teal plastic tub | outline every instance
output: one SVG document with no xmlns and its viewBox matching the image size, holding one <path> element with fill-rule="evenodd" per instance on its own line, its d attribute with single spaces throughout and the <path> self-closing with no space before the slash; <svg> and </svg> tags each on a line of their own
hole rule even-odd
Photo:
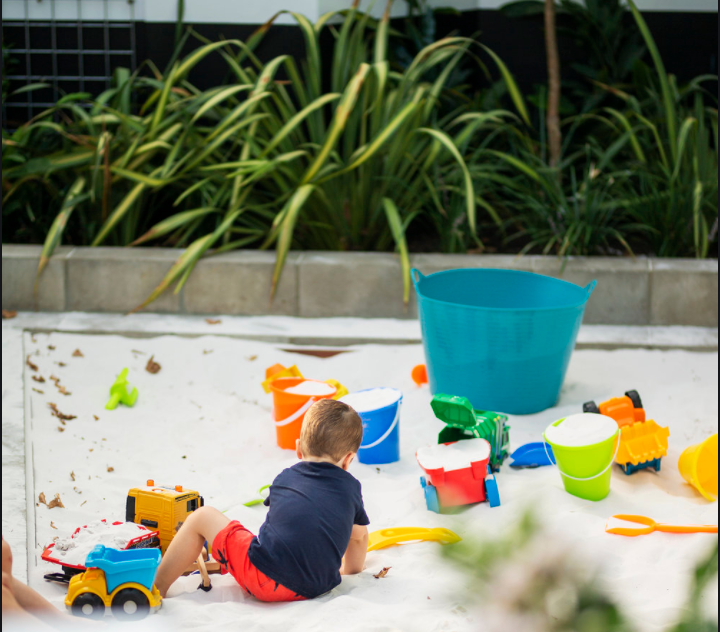
<svg viewBox="0 0 720 632">
<path fill-rule="evenodd" d="M 467 397 L 475 408 L 514 414 L 531 414 L 553 406 L 558 399 L 583 316 L 586 303 L 596 284 L 595 280 L 584 288 L 565 281 L 528 272 L 496 269 L 460 269 L 440 272 L 425 276 L 415 269 L 411 273 L 415 286 L 430 388 L 433 393 L 447 393 Z"/>
</svg>

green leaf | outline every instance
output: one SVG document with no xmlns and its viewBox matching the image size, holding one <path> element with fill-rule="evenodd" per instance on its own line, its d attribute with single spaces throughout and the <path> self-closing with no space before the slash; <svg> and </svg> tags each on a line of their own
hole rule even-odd
<svg viewBox="0 0 720 632">
<path fill-rule="evenodd" d="M 689 116 L 683 123 L 681 127 L 679 136 L 676 162 L 671 179 L 672 181 L 676 180 L 679 174 L 683 159 L 685 147 L 688 137 L 692 130 L 697 124 L 697 120 Z"/>
<path fill-rule="evenodd" d="M 300 182 L 300 186 L 308 184 L 324 164 L 342 132 L 353 109 L 364 81 L 371 67 L 363 62 L 346 89 L 341 100 L 336 109 L 331 126 L 321 150 L 315 160 L 308 169 Z"/>
<path fill-rule="evenodd" d="M 645 21 L 633 0 L 628 0 L 628 4 L 652 58 L 660 82 L 665 112 L 668 131 L 668 138 L 671 150 L 671 155 L 674 163 L 677 159 L 677 119 L 675 103 L 675 99 L 671 91 L 669 79 L 660 54 L 650 31 Z"/>
<path fill-rule="evenodd" d="M 272 279 L 270 298 L 273 299 L 283 270 L 286 259 L 291 247 L 294 231 L 298 216 L 304 205 L 316 187 L 314 185 L 304 184 L 299 187 L 289 200 L 284 209 L 283 218 L 279 234 L 275 266 Z"/>
<path fill-rule="evenodd" d="M 121 202 L 113 211 L 110 216 L 103 225 L 101 229 L 91 244 L 92 247 L 97 247 L 103 242 L 110 232 L 127 213 L 143 191 L 148 186 L 144 183 L 139 183 L 129 192 Z"/>
<path fill-rule="evenodd" d="M 191 120 L 190 125 L 199 119 L 207 112 L 215 107 L 220 103 L 232 96 L 240 92 L 251 89 L 252 85 L 237 85 L 221 90 L 216 94 L 205 102 L 198 110 Z"/>
<path fill-rule="evenodd" d="M 613 108 L 607 107 L 605 110 L 617 119 L 620 123 L 630 135 L 630 141 L 634 151 L 638 159 L 641 163 L 646 163 L 647 161 L 641 146 L 631 124 L 625 115 Z"/>
<path fill-rule="evenodd" d="M 110 167 L 111 172 L 123 178 L 145 184 L 150 187 L 159 187 L 167 184 L 169 180 L 154 178 L 141 173 L 131 171 L 117 167 Z"/>
<path fill-rule="evenodd" d="M 466 204 L 466 210 L 469 226 L 474 237 L 476 234 L 476 219 L 475 196 L 473 183 L 467 166 L 459 151 L 449 136 L 445 133 L 438 130 L 427 128 L 420 128 L 417 132 L 428 134 L 440 142 L 450 153 L 457 162 L 460 167 L 463 174 L 465 188 Z"/>
<path fill-rule="evenodd" d="M 311 113 L 340 98 L 342 95 L 335 93 L 330 93 L 318 98 L 288 120 L 278 132 L 274 134 L 272 139 L 260 155 L 260 157 L 264 157 L 269 153 L 291 133 L 297 129 L 302 121 Z"/>
<path fill-rule="evenodd" d="M 495 63 L 500 71 L 514 105 L 526 125 L 531 126 L 531 122 L 520 90 L 517 85 L 513 76 L 505 64 L 495 52 L 487 46 L 480 44 L 481 47 L 488 53 Z"/>
<path fill-rule="evenodd" d="M 213 207 L 201 207 L 203 208 L 194 209 L 178 213 L 156 224 L 143 235 L 128 245 L 131 246 L 136 246 L 147 241 L 151 240 L 174 231 L 197 219 L 212 213 L 218 212 L 221 210 Z"/>
<path fill-rule="evenodd" d="M 9 96 L 12 96 L 24 93 L 51 87 L 51 84 L 45 83 L 34 83 L 32 84 L 28 84 L 12 92 Z"/>
<path fill-rule="evenodd" d="M 166 275 L 162 281 L 144 301 L 129 313 L 133 313 L 142 309 L 155 300 L 176 281 L 186 279 L 200 258 L 217 240 L 220 236 L 226 232 L 242 211 L 237 210 L 227 216 L 214 232 L 197 239 L 185 250 Z M 181 288 L 179 283 L 176 292 Z"/>
<path fill-rule="evenodd" d="M 44 242 L 40 257 L 34 285 L 34 294 L 37 295 L 38 284 L 41 274 L 49 262 L 52 255 L 57 247 L 61 242 L 63 232 L 85 186 L 86 182 L 85 178 L 80 175 L 75 181 L 68 191 L 62 204 L 61 209 L 53 222 Z"/>
<path fill-rule="evenodd" d="M 401 262 L 403 282 L 403 300 L 406 307 L 409 303 L 410 283 L 410 266 L 408 249 L 405 237 L 405 232 L 399 212 L 394 202 L 388 198 L 383 198 L 382 201 L 388 223 L 390 227 L 393 238 L 399 251 Z"/>
</svg>

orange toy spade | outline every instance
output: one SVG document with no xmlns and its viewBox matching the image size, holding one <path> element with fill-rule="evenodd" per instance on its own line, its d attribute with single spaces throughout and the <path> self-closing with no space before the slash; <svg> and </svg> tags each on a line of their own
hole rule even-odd
<svg viewBox="0 0 720 632">
<path fill-rule="evenodd" d="M 718 525 L 673 525 L 658 523 L 648 517 L 637 515 L 616 515 L 611 518 L 627 522 L 635 523 L 642 526 L 636 527 L 610 527 L 608 522 L 605 529 L 607 533 L 632 537 L 637 536 L 650 534 L 656 531 L 668 533 L 718 533 Z"/>
</svg>

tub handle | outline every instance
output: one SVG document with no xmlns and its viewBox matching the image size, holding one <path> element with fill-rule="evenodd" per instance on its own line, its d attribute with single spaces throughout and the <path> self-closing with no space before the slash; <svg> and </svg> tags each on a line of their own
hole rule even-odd
<svg viewBox="0 0 720 632">
<path fill-rule="evenodd" d="M 590 297 L 594 290 L 597 285 L 597 280 L 592 280 L 585 288 L 586 293 L 588 298 Z"/>
<path fill-rule="evenodd" d="M 418 285 L 421 280 L 425 278 L 425 276 L 418 269 L 414 268 L 411 271 L 411 277 L 416 290 L 416 291 L 420 292 L 419 291 Z"/>
</svg>

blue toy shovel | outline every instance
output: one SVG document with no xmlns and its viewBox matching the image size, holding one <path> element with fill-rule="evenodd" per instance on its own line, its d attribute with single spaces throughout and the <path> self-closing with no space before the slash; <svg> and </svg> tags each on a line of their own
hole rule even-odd
<svg viewBox="0 0 720 632">
<path fill-rule="evenodd" d="M 548 465 L 552 465 L 555 463 L 551 445 L 541 442 L 535 442 L 526 444 L 520 447 L 511 454 L 513 461 L 509 464 L 511 468 L 518 469 L 531 469 Z"/>
</svg>

